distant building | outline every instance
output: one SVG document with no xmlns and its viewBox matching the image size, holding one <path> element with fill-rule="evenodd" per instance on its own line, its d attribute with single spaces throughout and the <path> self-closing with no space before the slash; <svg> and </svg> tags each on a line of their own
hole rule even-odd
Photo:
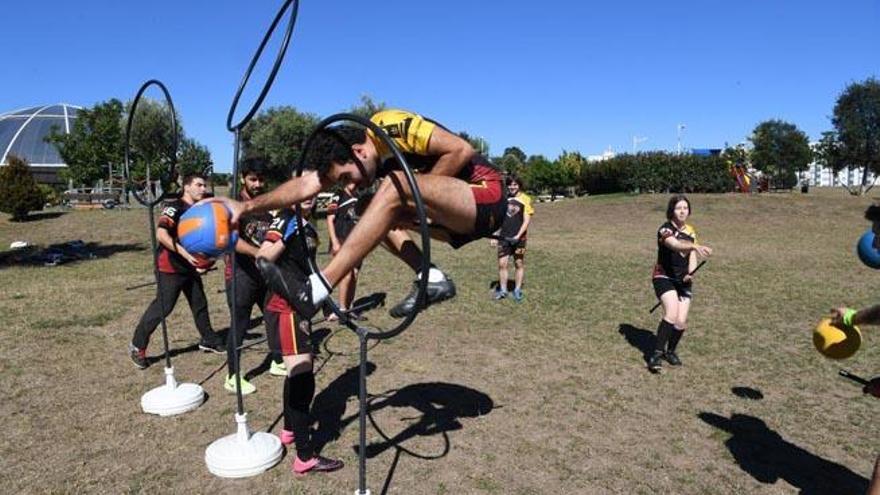
<svg viewBox="0 0 880 495">
<path fill-rule="evenodd" d="M 807 170 L 799 174 L 802 181 L 806 181 L 810 186 L 827 187 L 857 186 L 861 183 L 863 168 L 856 168 L 844 169 L 835 174 L 830 168 L 823 167 L 814 160 L 809 165 Z M 875 175 L 870 171 L 867 176 L 867 184 L 872 184 L 875 179 Z M 818 144 L 816 141 L 809 144 L 814 150 Z"/>
<path fill-rule="evenodd" d="M 614 158 L 616 154 L 610 147 L 600 155 L 588 155 L 586 158 L 587 162 L 591 163 L 598 162 Z"/>
<path fill-rule="evenodd" d="M 692 155 L 701 156 L 720 156 L 722 152 L 722 149 L 704 148 L 693 148 L 689 151 Z"/>
<path fill-rule="evenodd" d="M 56 184 L 64 184 L 58 173 L 67 166 L 62 159 L 55 146 L 45 140 L 54 128 L 63 133 L 70 133 L 78 113 L 82 107 L 62 103 L 53 105 L 37 106 L 0 114 L 0 166 L 6 166 L 8 155 L 14 155 L 27 161 L 36 180 L 41 183 Z"/>
</svg>

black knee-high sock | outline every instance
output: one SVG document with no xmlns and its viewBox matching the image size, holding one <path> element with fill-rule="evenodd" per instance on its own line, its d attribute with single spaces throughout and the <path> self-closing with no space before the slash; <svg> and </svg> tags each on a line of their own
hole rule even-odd
<svg viewBox="0 0 880 495">
<path fill-rule="evenodd" d="M 684 333 L 684 329 L 680 329 L 676 327 L 674 327 L 669 340 L 668 349 L 673 352 L 675 351 L 680 340 Z"/>
<path fill-rule="evenodd" d="M 658 326 L 656 342 L 655 348 L 655 352 L 664 352 L 666 349 L 667 343 L 674 329 L 674 325 L 668 322 L 664 319 L 660 319 L 662 320 Z"/>
<path fill-rule="evenodd" d="M 293 431 L 292 428 L 293 421 L 291 416 L 292 410 L 290 406 L 291 402 L 292 388 L 290 383 L 292 378 L 288 374 L 285 378 L 283 386 L 283 414 L 284 430 Z"/>
<path fill-rule="evenodd" d="M 288 376 L 285 381 L 285 422 L 289 422 L 289 428 L 294 434 L 294 440 L 298 457 L 302 460 L 308 460 L 314 455 L 309 432 L 309 412 L 315 389 L 315 380 L 313 370 L 292 376 Z"/>
</svg>

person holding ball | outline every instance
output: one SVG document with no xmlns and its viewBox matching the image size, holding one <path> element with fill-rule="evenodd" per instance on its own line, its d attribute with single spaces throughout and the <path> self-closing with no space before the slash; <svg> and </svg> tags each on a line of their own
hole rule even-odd
<svg viewBox="0 0 880 495">
<path fill-rule="evenodd" d="M 880 325 L 880 304 L 857 310 L 842 306 L 831 309 L 831 324 L 839 328 L 852 327 L 859 325 Z M 865 219 L 872 222 L 872 232 L 876 234 L 880 233 L 880 205 L 871 205 L 865 212 Z M 878 455 L 867 493 L 869 495 L 880 495 L 880 457 Z M 863 388 L 863 392 L 880 399 L 880 375 L 870 380 Z M 879 250 L 880 236 L 874 236 L 873 250 Z M 860 242 L 859 251 L 859 258 L 869 266 L 864 257 L 863 248 Z"/>
</svg>

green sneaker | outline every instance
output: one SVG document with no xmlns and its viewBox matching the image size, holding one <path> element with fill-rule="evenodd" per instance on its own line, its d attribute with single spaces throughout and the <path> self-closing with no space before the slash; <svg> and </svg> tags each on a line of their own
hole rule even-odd
<svg viewBox="0 0 880 495">
<path fill-rule="evenodd" d="M 284 363 L 280 362 L 276 363 L 277 362 L 272 361 L 270 366 L 269 373 L 275 376 L 287 376 L 287 369 Z"/>
<path fill-rule="evenodd" d="M 236 393 L 236 375 L 228 375 L 225 381 L 224 388 L 228 391 L 232 393 Z M 243 378 L 241 380 L 241 391 L 242 395 L 248 395 L 256 391 L 256 387 L 252 384 Z"/>
</svg>

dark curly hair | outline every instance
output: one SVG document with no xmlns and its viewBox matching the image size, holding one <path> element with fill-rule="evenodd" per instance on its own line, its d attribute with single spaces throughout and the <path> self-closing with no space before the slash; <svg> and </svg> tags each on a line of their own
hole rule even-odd
<svg viewBox="0 0 880 495">
<path fill-rule="evenodd" d="M 880 205 L 875 204 L 868 207 L 865 212 L 865 219 L 872 222 L 876 222 L 880 221 Z"/>
<path fill-rule="evenodd" d="M 269 169 L 268 162 L 264 157 L 253 156 L 242 159 L 240 173 L 243 178 L 252 173 L 257 175 L 264 176 L 268 173 Z"/>
<path fill-rule="evenodd" d="M 326 175 L 331 165 L 345 163 L 351 160 L 357 161 L 351 148 L 354 144 L 360 144 L 366 141 L 366 131 L 362 128 L 343 125 L 324 129 L 316 135 L 306 157 L 306 167 L 315 170 L 322 177 Z"/>
</svg>

